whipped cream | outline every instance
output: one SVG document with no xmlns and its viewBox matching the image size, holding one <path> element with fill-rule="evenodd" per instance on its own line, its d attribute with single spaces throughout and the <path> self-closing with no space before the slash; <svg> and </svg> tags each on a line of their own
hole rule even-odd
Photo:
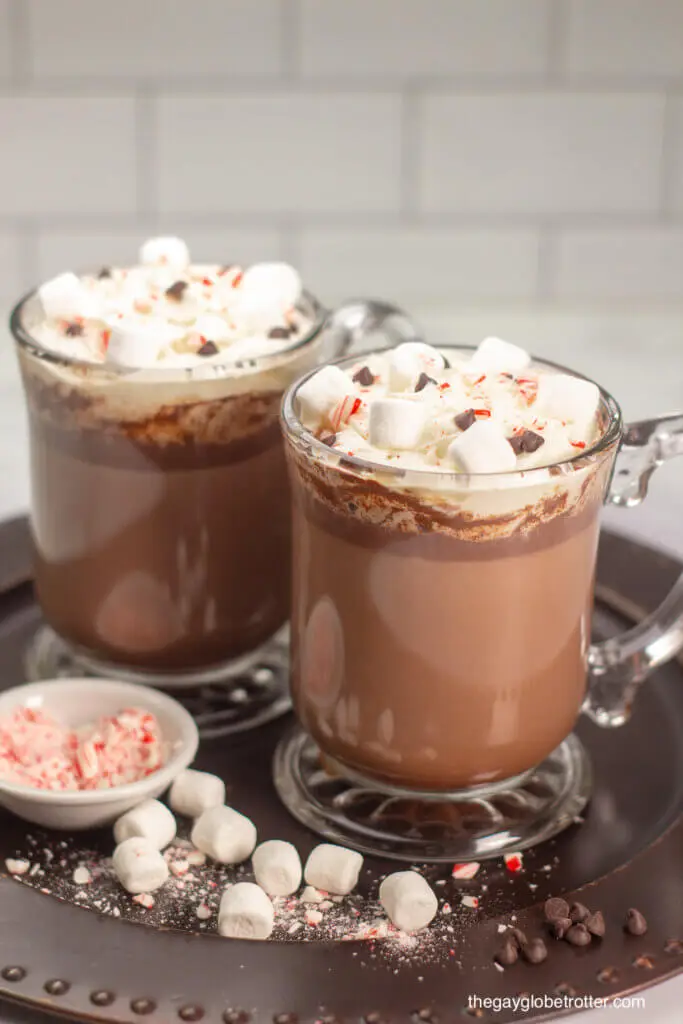
<svg viewBox="0 0 683 1024">
<path fill-rule="evenodd" d="M 535 364 L 525 350 L 496 338 L 486 338 L 473 354 L 448 351 L 448 362 L 440 351 L 422 343 L 405 343 L 392 350 L 361 357 L 353 366 L 326 366 L 309 378 L 297 391 L 297 411 L 304 425 L 333 450 L 384 466 L 416 470 L 471 474 L 524 471 L 565 462 L 591 447 L 600 437 L 600 391 L 594 383 Z"/>
<path fill-rule="evenodd" d="M 122 268 L 104 268 L 99 274 L 78 276 L 68 271 L 44 283 L 37 291 L 38 315 L 30 325 L 31 335 L 39 345 L 70 360 L 137 369 L 214 367 L 282 352 L 309 334 L 313 326 L 312 316 L 304 311 L 302 282 L 295 269 L 285 263 L 260 263 L 247 267 L 191 263 L 187 245 L 179 238 L 150 238 L 141 248 L 138 265 Z"/>
</svg>

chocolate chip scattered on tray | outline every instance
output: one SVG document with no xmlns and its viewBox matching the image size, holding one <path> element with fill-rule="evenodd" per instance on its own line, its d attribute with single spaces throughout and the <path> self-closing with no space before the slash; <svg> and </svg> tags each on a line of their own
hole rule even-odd
<svg viewBox="0 0 683 1024">
<path fill-rule="evenodd" d="M 217 354 L 219 350 L 217 346 L 214 342 L 209 340 L 204 343 L 197 351 L 197 354 L 201 356 L 211 356 Z"/>
<path fill-rule="evenodd" d="M 583 947 L 588 945 L 592 942 L 591 935 L 583 923 L 576 923 L 569 928 L 564 937 L 567 942 L 571 945 L 579 947 Z"/>
<path fill-rule="evenodd" d="M 565 919 L 569 917 L 569 905 L 566 900 L 559 897 L 551 897 L 545 901 L 544 908 L 544 914 L 547 921 L 551 922 L 560 919 Z"/>
<path fill-rule="evenodd" d="M 508 933 L 516 943 L 519 949 L 521 949 L 527 945 L 528 941 L 526 934 L 522 930 L 517 928 L 513 928 Z"/>
<path fill-rule="evenodd" d="M 176 301 L 181 301 L 185 292 L 188 287 L 188 282 L 182 280 L 178 280 L 166 289 L 165 294 L 167 297 Z"/>
<path fill-rule="evenodd" d="M 513 939 L 508 937 L 500 948 L 496 954 L 494 959 L 502 966 L 511 966 L 516 963 L 519 957 L 519 953 L 517 945 Z"/>
<path fill-rule="evenodd" d="M 422 391 L 429 383 L 436 384 L 436 381 L 423 371 L 419 377 L 416 383 L 415 388 L 415 393 Z"/>
<path fill-rule="evenodd" d="M 571 919 L 567 917 L 565 918 L 555 918 L 550 923 L 551 931 L 555 938 L 560 939 L 564 939 L 572 924 Z"/>
<path fill-rule="evenodd" d="M 476 415 L 474 409 L 470 408 L 459 414 L 454 417 L 455 424 L 460 430 L 465 431 L 476 421 Z"/>
<path fill-rule="evenodd" d="M 581 923 L 585 921 L 587 917 L 589 917 L 591 912 L 586 906 L 578 902 L 574 902 L 570 907 L 569 916 L 573 923 Z"/>
<path fill-rule="evenodd" d="M 290 329 L 283 326 L 274 326 L 268 332 L 267 337 L 270 339 L 287 339 L 290 335 Z"/>
<path fill-rule="evenodd" d="M 82 325 L 78 323 L 69 323 L 66 327 L 64 332 L 66 336 L 73 337 L 82 336 L 84 332 L 84 329 Z"/>
<path fill-rule="evenodd" d="M 321 435 L 319 438 L 320 442 L 326 445 L 331 447 L 335 444 L 337 435 L 334 432 L 329 434 Z"/>
<path fill-rule="evenodd" d="M 636 936 L 640 936 L 646 934 L 648 927 L 646 919 L 640 911 L 634 908 L 630 908 L 627 912 L 624 929 L 627 933 Z"/>
<path fill-rule="evenodd" d="M 99 280 L 104 280 L 112 277 L 112 270 L 108 267 L 103 267 L 99 272 L 97 276 Z"/>
<path fill-rule="evenodd" d="M 596 913 L 591 913 L 585 920 L 584 924 L 588 931 L 594 936 L 600 938 L 604 937 L 606 928 L 604 917 L 601 911 L 594 912 Z"/>
<path fill-rule="evenodd" d="M 375 378 L 368 366 L 366 365 L 357 370 L 352 378 L 353 382 L 360 384 L 363 387 L 371 386 L 374 382 Z"/>
<path fill-rule="evenodd" d="M 521 951 L 523 956 L 526 961 L 532 964 L 539 964 L 546 960 L 548 953 L 547 947 L 542 938 L 535 938 L 523 946 Z"/>
</svg>

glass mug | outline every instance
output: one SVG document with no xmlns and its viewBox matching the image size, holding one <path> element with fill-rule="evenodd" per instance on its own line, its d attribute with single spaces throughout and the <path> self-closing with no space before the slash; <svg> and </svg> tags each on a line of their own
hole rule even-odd
<svg viewBox="0 0 683 1024">
<path fill-rule="evenodd" d="M 683 647 L 683 576 L 657 612 L 622 637 L 590 646 L 590 629 L 600 512 L 603 502 L 632 506 L 645 496 L 648 477 L 661 462 L 683 452 L 683 415 L 624 427 L 617 402 L 601 388 L 601 435 L 596 444 L 557 466 L 495 475 L 473 475 L 379 466 L 328 448 L 303 426 L 297 414 L 298 381 L 284 397 L 283 421 L 293 498 L 292 698 L 299 720 L 334 772 L 388 794 L 466 800 L 512 789 L 557 749 L 561 749 L 582 709 L 603 727 L 625 722 L 637 685 L 657 666 Z M 320 822 L 305 810 L 282 754 L 280 793 L 297 816 L 318 827 Z M 571 736 L 566 771 L 576 770 L 578 741 Z M 536 839 L 552 834 L 547 821 L 540 824 Z"/>
<path fill-rule="evenodd" d="M 39 604 L 51 631 L 39 635 L 29 658 L 29 674 L 40 677 L 73 670 L 73 662 L 90 672 L 167 685 L 185 685 L 244 676 L 288 618 L 290 593 L 290 527 L 288 483 L 278 417 L 283 391 L 296 377 L 360 341 L 367 332 L 385 330 L 394 341 L 414 334 L 395 306 L 358 300 L 330 314 L 307 292 L 300 306 L 313 325 L 307 336 L 269 356 L 234 361 L 201 374 L 180 369 L 130 371 L 113 366 L 78 362 L 42 348 L 31 332 L 41 312 L 34 292 L 15 308 L 11 320 L 28 407 L 32 495 L 31 525 L 35 544 L 35 584 Z M 286 664 L 285 644 L 278 647 Z"/>
</svg>

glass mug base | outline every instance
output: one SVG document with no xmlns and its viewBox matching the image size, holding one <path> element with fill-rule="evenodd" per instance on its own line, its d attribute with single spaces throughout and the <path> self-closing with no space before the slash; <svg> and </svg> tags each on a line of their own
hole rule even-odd
<svg viewBox="0 0 683 1024">
<path fill-rule="evenodd" d="M 92 658 L 71 647 L 47 625 L 42 625 L 29 643 L 24 660 L 27 681 L 68 676 L 80 676 L 121 679 L 127 682 L 173 690 L 175 696 L 192 713 L 203 739 L 241 732 L 264 724 L 288 712 L 291 707 L 289 692 L 289 626 L 284 626 L 269 640 L 254 651 L 237 659 L 203 670 L 184 673 L 160 674 L 139 671 Z"/>
<path fill-rule="evenodd" d="M 529 772 L 496 784 L 445 793 L 419 792 L 393 787 L 384 787 L 322 757 L 318 746 L 297 724 L 280 741 L 274 757 L 274 782 L 281 801 L 297 820 L 330 841 L 341 843 L 364 853 L 407 862 L 454 862 L 492 858 L 539 844 L 570 826 L 588 803 L 592 788 L 592 772 L 588 755 L 578 738 L 572 733 L 543 762 Z"/>
</svg>

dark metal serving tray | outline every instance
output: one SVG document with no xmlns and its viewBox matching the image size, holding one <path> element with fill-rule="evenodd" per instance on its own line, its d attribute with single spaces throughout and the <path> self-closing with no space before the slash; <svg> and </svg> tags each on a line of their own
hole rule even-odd
<svg viewBox="0 0 683 1024">
<path fill-rule="evenodd" d="M 608 997 L 634 991 L 683 970 L 683 666 L 677 661 L 659 670 L 639 694 L 633 719 L 621 730 L 605 731 L 583 721 L 578 729 L 595 765 L 596 787 L 584 821 L 524 856 L 524 871 L 512 876 L 500 861 L 487 862 L 473 883 L 455 883 L 443 866 L 425 870 L 431 881 L 442 880 L 441 895 L 453 903 L 453 938 L 436 953 L 389 956 L 387 941 L 290 941 L 248 942 L 218 938 L 190 914 L 168 926 L 163 891 L 150 911 L 121 896 L 119 918 L 75 906 L 68 875 L 44 893 L 29 879 L 0 878 L 0 1021 L 7 1024 L 38 1024 L 46 1011 L 79 1020 L 172 1022 L 204 1020 L 229 1024 L 305 1022 L 430 1022 L 462 1019 L 463 1012 L 500 1021 L 548 1016 L 548 1010 L 477 1012 L 468 998 L 572 993 Z M 204 740 L 197 765 L 221 774 L 229 785 L 229 800 L 254 818 L 261 838 L 289 838 L 305 856 L 317 839 L 288 815 L 274 795 L 270 764 L 275 743 L 289 723 L 287 719 L 233 738 Z M 600 550 L 595 630 L 601 637 L 622 629 L 656 605 L 681 569 L 674 559 L 614 535 L 604 534 Z M 0 687 L 20 682 L 22 651 L 40 620 L 30 581 L 30 542 L 24 520 L 0 525 Z M 548 895 L 567 895 L 605 913 L 606 938 L 584 950 L 551 940 L 550 954 L 543 965 L 520 964 L 501 972 L 492 961 L 499 944 L 498 924 L 515 922 L 530 935 L 542 935 L 541 906 Z M 38 830 L 0 811 L 0 870 L 6 858 L 21 855 Z M 109 830 L 67 837 L 70 848 L 112 852 Z M 378 878 L 396 865 L 368 858 L 360 890 L 375 895 Z M 638 907 L 650 923 L 646 936 L 626 936 L 622 924 L 627 908 Z M 460 894 L 471 891 L 482 894 L 478 911 L 460 908 Z M 40 843 L 57 843 L 62 836 L 40 836 Z"/>
</svg>

